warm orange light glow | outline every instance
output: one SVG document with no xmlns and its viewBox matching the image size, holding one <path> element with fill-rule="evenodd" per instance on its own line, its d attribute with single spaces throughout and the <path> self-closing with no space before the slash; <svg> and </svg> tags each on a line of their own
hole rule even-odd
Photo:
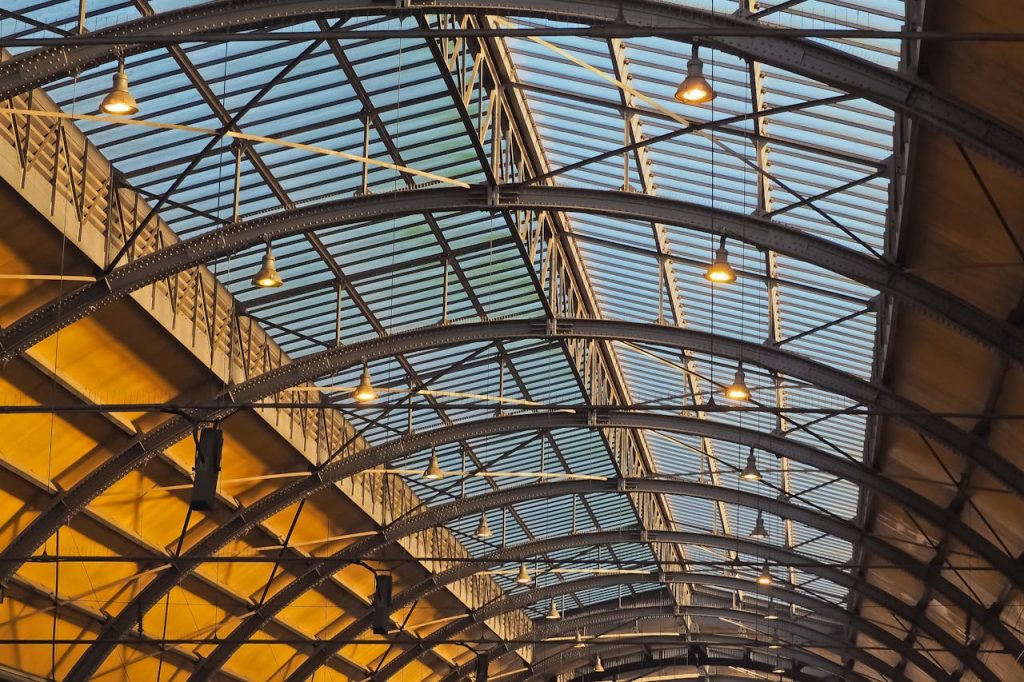
<svg viewBox="0 0 1024 682">
<path fill-rule="evenodd" d="M 372 384 L 369 371 L 368 366 L 364 364 L 362 376 L 359 384 L 353 394 L 354 399 L 361 403 L 368 403 L 374 401 L 378 396 Z"/>
<path fill-rule="evenodd" d="M 723 245 L 717 249 L 715 257 L 712 263 L 704 273 L 704 278 L 713 283 L 730 283 L 736 281 L 736 275 L 734 270 L 728 261 L 728 253 Z"/>
</svg>

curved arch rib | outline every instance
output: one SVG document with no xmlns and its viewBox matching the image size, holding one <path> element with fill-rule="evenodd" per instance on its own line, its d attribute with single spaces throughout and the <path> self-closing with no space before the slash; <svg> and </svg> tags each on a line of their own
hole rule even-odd
<svg viewBox="0 0 1024 682">
<path fill-rule="evenodd" d="M 974 436 L 875 385 L 785 351 L 687 329 L 655 325 L 602 320 L 558 320 L 559 337 L 628 340 L 706 352 L 714 345 L 716 355 L 755 363 L 784 375 L 793 376 L 875 408 L 902 411 L 907 422 L 924 434 L 992 471 L 1005 468 L 999 462 L 1002 458 Z M 460 325 L 449 325 L 401 333 L 368 342 L 321 351 L 249 380 L 224 393 L 237 403 L 256 401 L 281 390 L 341 371 L 366 359 L 373 359 L 455 344 L 501 339 L 544 338 L 551 332 L 546 320 L 508 320 Z M 30 556 L 64 523 L 113 483 L 144 464 L 158 452 L 192 433 L 191 421 L 174 417 L 86 475 L 82 480 L 56 498 L 51 507 L 30 522 L 0 555 L 5 558 Z M 13 560 L 0 566 L 0 585 L 7 583 L 21 565 Z M 224 419 L 232 410 L 194 412 L 195 419 Z"/>
<path fill-rule="evenodd" d="M 389 216 L 448 211 L 544 210 L 589 213 L 675 225 L 718 234 L 819 266 L 892 296 L 956 327 L 1024 367 L 1024 336 L 1012 326 L 900 268 L 789 227 L 758 217 L 731 213 L 685 202 L 632 192 L 541 186 L 533 187 L 505 187 L 496 195 L 481 187 L 444 187 L 356 197 L 282 212 L 251 221 L 239 223 L 174 244 L 114 270 L 107 277 L 84 286 L 29 313 L 0 332 L 0 363 L 113 300 L 175 273 L 229 255 L 265 241 L 351 222 Z M 1005 473 L 1020 480 L 1024 475 L 1015 468 Z"/>
<path fill-rule="evenodd" d="M 653 575 L 603 575 L 555 584 L 543 588 L 515 593 L 483 607 L 470 617 L 470 622 L 456 621 L 437 630 L 432 636 L 441 641 L 454 637 L 469 627 L 494 616 L 563 594 L 619 585 L 657 583 L 660 577 Z M 682 605 L 672 608 L 672 614 L 718 617 L 725 616 L 737 620 L 761 624 L 764 618 L 759 614 L 730 608 L 689 606 Z M 861 650 L 837 638 L 834 643 L 848 649 L 849 656 L 890 679 L 907 679 L 903 674 L 871 654 Z M 852 624 L 853 620 L 860 620 L 854 627 L 860 632 L 872 638 L 876 635 L 880 644 L 896 646 L 900 640 L 880 627 L 858 618 L 852 619 L 843 609 L 833 606 L 834 612 Z M 812 641 L 818 641 L 827 637 L 826 633 L 793 620 L 782 619 L 789 634 Z M 946 675 L 942 669 L 918 653 L 915 657 L 915 664 L 937 679 L 941 679 Z M 401 668 L 389 664 L 381 669 L 372 679 L 384 680 Z M 719 584 L 745 588 L 751 585 L 750 581 L 732 578 Z M 447 674 L 444 681 L 459 679 L 463 665 Z M 713 577 L 702 574 L 682 574 L 681 579 L 693 578 L 697 580 Z M 665 638 L 665 644 L 680 646 L 679 638 Z M 536 639 L 540 633 L 535 629 L 527 639 Z M 517 647 L 513 645 L 506 648 L 502 655 L 509 653 Z M 543 669 L 542 664 L 531 671 L 531 676 L 537 673 L 536 668 Z M 669 581 L 675 580 L 667 575 Z"/>
<path fill-rule="evenodd" d="M 514 487 L 497 493 L 459 500 L 395 522 L 382 530 L 380 537 L 357 542 L 333 555 L 329 560 L 314 563 L 305 573 L 270 598 L 251 616 L 240 624 L 203 662 L 192 679 L 201 679 L 200 672 L 218 670 L 243 641 L 247 641 L 276 614 L 307 591 L 329 580 L 333 573 L 330 561 L 365 556 L 424 529 L 488 509 L 513 505 L 525 501 L 560 496 L 602 493 L 653 493 L 661 495 L 687 495 L 697 499 L 716 500 L 767 511 L 805 524 L 854 544 L 860 543 L 866 551 L 876 554 L 922 580 L 927 580 L 953 603 L 992 627 L 991 633 L 999 640 L 1017 641 L 989 611 L 940 577 L 933 568 L 848 522 L 769 498 L 725 488 L 674 479 L 631 478 L 599 481 L 571 481 Z M 146 609 L 166 594 L 166 583 L 174 583 L 174 578 L 166 570 L 135 597 L 140 609 Z M 501 432 L 500 423 L 521 417 L 485 420 L 479 424 L 487 431 L 449 427 L 453 434 L 449 442 Z M 113 639 L 115 634 L 132 627 L 134 613 L 122 613 L 108 625 L 111 630 L 100 635 L 100 639 Z M 547 417 L 562 417 L 536 426 L 542 429 L 571 427 L 571 415 L 552 415 Z M 661 430 L 673 430 L 671 422 L 686 418 L 654 416 Z M 102 647 L 90 666 L 98 666 L 110 651 L 110 645 L 94 645 Z M 262 514 L 267 502 L 266 498 L 246 509 L 246 514 Z M 589 427 L 630 428 L 627 422 L 613 421 Z M 202 551 L 212 553 L 221 542 L 207 544 L 209 537 L 197 545 Z M 388 460 L 400 458 L 402 450 L 392 449 Z M 78 665 L 90 657 L 91 651 L 86 651 Z M 281 509 L 288 505 L 272 504 L 272 510 Z M 747 443 L 734 437 L 735 442 Z"/>
<path fill-rule="evenodd" d="M 668 616 L 685 615 L 673 603 L 663 605 L 646 606 L 609 610 L 600 610 L 600 604 L 586 610 L 582 615 L 561 620 L 550 626 L 541 623 L 536 629 L 537 637 L 565 635 L 578 629 L 615 626 L 627 626 L 636 621 Z M 690 632 L 682 642 L 679 636 L 656 635 L 636 643 L 644 647 L 664 645 L 668 648 L 678 648 L 684 645 L 708 643 L 711 647 L 717 644 L 728 647 L 757 648 L 766 646 L 766 640 L 739 636 L 730 637 L 716 636 L 700 637 L 698 633 Z M 851 680 L 864 680 L 863 676 L 810 650 L 815 644 L 806 642 L 800 645 L 780 645 L 779 652 L 786 652 L 790 659 Z M 506 653 L 492 654 L 497 649 L 505 650 L 514 648 L 515 644 L 501 643 L 488 652 L 492 661 L 502 658 Z M 621 667 L 607 664 L 615 658 L 615 653 L 603 657 L 610 679 L 615 679 L 615 671 Z M 837 642 L 839 648 L 829 647 L 830 651 L 845 652 L 853 648 L 849 642 Z M 462 666 L 458 666 L 439 682 L 448 682 L 454 679 Z M 723 607 L 721 616 L 731 618 L 732 610 Z"/>
<path fill-rule="evenodd" d="M 703 607 L 708 610 L 686 610 L 670 603 L 660 605 L 644 606 L 609 611 L 598 608 L 587 610 L 579 616 L 561 620 L 551 625 L 543 624 L 536 627 L 529 639 L 540 639 L 546 636 L 557 636 L 587 628 L 628 624 L 635 620 L 684 615 L 707 616 L 714 612 L 720 617 L 733 618 L 737 614 L 751 612 L 737 611 L 729 607 Z M 864 676 L 808 650 L 814 647 L 814 643 L 806 643 L 800 646 L 784 646 L 779 650 L 789 652 L 791 658 L 798 659 L 823 671 L 852 680 L 864 680 Z M 642 646 L 664 646 L 670 648 L 678 648 L 695 640 L 692 632 L 683 643 L 678 636 L 653 635 L 635 644 Z M 500 643 L 488 652 L 491 662 L 500 659 L 518 648 L 514 643 Z M 439 682 L 453 682 L 464 677 L 472 662 L 456 667 L 442 678 Z M 737 637 L 728 646 L 765 647 L 766 641 L 757 639 Z M 846 653 L 854 648 L 849 642 L 835 641 L 835 646 L 829 648 L 833 651 Z M 544 668 L 544 662 L 537 662 L 528 668 Z M 817 632 L 809 627 L 798 631 L 802 634 L 808 630 Z M 793 621 L 785 621 L 787 629 Z M 624 646 L 632 646 L 631 642 L 624 642 Z M 554 655 L 568 653 L 563 650 Z M 820 632 L 817 641 L 822 639 Z"/>
<path fill-rule="evenodd" d="M 566 549 L 607 544 L 652 543 L 696 544 L 751 555 L 760 555 L 780 565 L 800 562 L 801 570 L 857 592 L 888 609 L 899 619 L 921 630 L 964 662 L 983 679 L 992 674 L 977 659 L 976 653 L 913 607 L 860 578 L 815 561 L 794 551 L 745 539 L 705 533 L 638 530 L 599 531 L 532 541 L 499 549 L 482 557 L 479 562 L 455 567 L 435 575 L 395 595 L 389 613 L 393 613 L 446 586 L 503 563 L 526 560 L 532 557 Z M 327 640 L 316 643 L 317 649 L 289 675 L 286 682 L 302 682 L 309 679 L 339 651 L 347 640 L 355 638 L 370 627 L 372 615 L 367 612 Z M 405 652 L 395 659 L 406 657 Z"/>
<path fill-rule="evenodd" d="M 372 14 L 417 15 L 445 12 L 544 17 L 591 25 L 649 27 L 654 36 L 660 30 L 693 30 L 698 36 L 701 29 L 765 27 L 758 23 L 690 8 L 637 0 L 591 0 L 573 2 L 561 0 L 434 0 L 424 5 L 377 3 L 360 0 L 309 0 L 284 4 L 275 0 L 250 0 L 243 4 L 228 0 L 162 13 L 98 31 L 97 35 L 124 38 L 119 45 L 86 45 L 64 48 L 44 48 L 16 57 L 0 67 L 0 100 L 117 57 L 118 51 L 129 54 L 146 50 L 146 46 L 132 43 L 132 36 L 154 32 L 193 41 L 203 32 L 239 31 L 283 24 L 313 17 L 340 17 Z M 927 122 L 1019 172 L 1024 170 L 1024 138 L 1019 132 L 972 107 L 905 75 L 811 41 L 769 36 L 715 36 L 713 43 L 726 51 L 789 70 Z"/>
</svg>

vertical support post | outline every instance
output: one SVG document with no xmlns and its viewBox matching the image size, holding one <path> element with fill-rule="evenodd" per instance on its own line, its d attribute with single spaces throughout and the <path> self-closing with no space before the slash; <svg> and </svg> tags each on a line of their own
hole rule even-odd
<svg viewBox="0 0 1024 682">
<path fill-rule="evenodd" d="M 241 164 L 241 144 L 236 142 L 234 146 L 235 152 L 233 199 L 233 203 L 232 222 L 236 224 L 239 220 L 240 192 Z"/>
<path fill-rule="evenodd" d="M 78 34 L 82 36 L 85 32 L 86 10 L 86 0 L 80 0 L 79 4 L 78 25 Z"/>
<path fill-rule="evenodd" d="M 448 307 L 449 285 L 449 271 L 450 265 L 449 258 L 446 254 L 442 259 L 443 265 L 443 281 L 442 304 L 442 317 L 441 321 L 442 325 L 446 325 L 448 322 Z"/>
<path fill-rule="evenodd" d="M 367 110 L 362 111 L 364 127 L 364 135 L 362 153 L 364 160 L 362 166 L 361 183 L 359 192 L 359 196 L 366 196 L 369 194 L 368 185 L 369 151 L 370 123 L 371 113 Z"/>
<path fill-rule="evenodd" d="M 337 296 L 335 322 L 335 338 L 334 343 L 335 347 L 340 347 L 341 343 L 341 334 L 342 312 L 344 287 L 340 281 L 336 284 Z"/>
</svg>

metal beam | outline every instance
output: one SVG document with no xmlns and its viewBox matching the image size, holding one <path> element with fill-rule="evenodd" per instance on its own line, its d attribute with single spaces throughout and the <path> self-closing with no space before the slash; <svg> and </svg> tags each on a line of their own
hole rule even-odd
<svg viewBox="0 0 1024 682">
<path fill-rule="evenodd" d="M 480 614 L 471 614 L 472 625 L 509 609 L 516 609 L 563 594 L 569 589 L 581 591 L 631 583 L 649 584 L 658 581 L 658 575 L 645 580 L 645 576 L 605 575 L 592 577 L 513 594 L 480 610 Z M 713 606 L 682 606 L 664 611 L 663 615 L 710 617 L 722 617 L 759 624 L 764 621 L 760 613 Z M 867 667 L 890 679 L 908 680 L 904 675 L 870 653 L 851 649 L 851 654 Z M 812 642 L 828 638 L 828 634 L 799 622 L 786 620 L 785 626 L 789 633 Z M 529 679 L 545 669 L 545 662 L 555 658 L 562 660 L 565 655 L 576 652 L 588 657 L 593 654 L 588 650 L 562 649 L 540 663 L 530 666 L 527 672 L 512 679 Z M 440 682 L 453 682 L 463 676 L 475 662 L 471 661 L 448 673 Z M 681 637 L 652 637 L 647 640 L 676 648 L 685 644 Z M 939 680 L 946 676 L 943 670 L 920 655 L 921 661 L 929 673 Z M 542 638 L 547 631 L 560 632 L 567 624 L 559 623 L 553 627 L 535 628 L 532 639 Z M 896 638 L 878 626 L 865 624 L 886 641 Z M 503 653 L 490 652 L 491 661 L 519 647 L 502 643 Z M 456 622 L 437 631 L 438 635 L 442 630 L 454 634 L 468 627 L 455 628 Z M 835 671 L 834 665 L 818 662 L 824 671 Z M 687 579 L 684 575 L 677 576 L 665 575 L 663 580 Z M 570 623 L 577 619 L 581 628 L 587 617 L 566 620 Z M 845 679 L 864 680 L 861 675 L 853 674 Z M 846 649 L 847 645 L 837 639 L 836 643 Z M 690 577 L 705 578 L 710 576 L 698 575 Z M 746 581 L 730 579 L 742 583 Z M 626 622 L 620 617 L 619 622 Z"/>
<path fill-rule="evenodd" d="M 992 316 L 948 292 L 906 272 L 901 266 L 886 263 L 798 230 L 754 216 L 747 216 L 684 202 L 632 192 L 615 192 L 577 188 L 504 186 L 492 192 L 485 187 L 457 188 L 434 188 L 352 198 L 296 209 L 241 223 L 174 244 L 114 270 L 108 275 L 26 315 L 0 332 L 0 364 L 107 303 L 170 275 L 221 258 L 266 241 L 358 221 L 436 211 L 494 211 L 519 210 L 579 212 L 679 225 L 702 232 L 718 234 L 819 266 L 892 296 L 966 333 L 1017 363 L 1024 366 L 1024 337 L 1017 328 Z M 1024 472 L 1013 466 L 999 476 L 1005 480 L 1018 480 L 1024 492 Z"/>
<path fill-rule="evenodd" d="M 681 6 L 634 0 L 588 0 L 584 3 L 553 0 L 435 0 L 424 6 L 396 5 L 384 2 L 368 6 L 365 0 L 311 0 L 284 3 L 277 0 L 222 1 L 166 12 L 96 31 L 92 36 L 115 36 L 121 44 L 42 48 L 14 58 L 0 66 L 0 99 L 5 99 L 115 58 L 118 53 L 131 54 L 147 50 L 147 45 L 132 43 L 132 37 L 155 33 L 181 36 L 182 41 L 195 41 L 202 32 L 239 31 L 291 24 L 313 17 L 344 17 L 371 14 L 403 16 L 446 12 L 468 14 L 480 13 L 510 16 L 539 16 L 547 19 L 607 27 L 651 27 L 652 34 L 688 31 L 699 37 L 701 30 L 765 28 L 756 22 Z M 772 35 L 714 37 L 717 48 L 797 73 L 923 120 L 1017 171 L 1024 171 L 1024 136 L 994 118 L 931 87 L 914 78 L 807 40 Z"/>
<path fill-rule="evenodd" d="M 713 348 L 717 356 L 760 366 L 783 375 L 794 377 L 869 406 L 901 413 L 908 424 L 936 441 L 991 470 L 1000 469 L 999 456 L 984 445 L 977 436 L 963 431 L 943 419 L 928 415 L 922 408 L 881 388 L 826 366 L 785 351 L 693 330 L 657 325 L 603 320 L 560 320 L 554 325 L 545 320 L 520 320 L 442 326 L 407 332 L 350 346 L 342 346 L 311 355 L 233 387 L 221 395 L 235 404 L 245 404 L 288 388 L 343 371 L 366 359 L 371 360 L 428 349 L 473 342 L 534 338 L 590 338 L 626 340 L 708 353 Z M 31 521 L 0 556 L 9 557 L 29 556 L 63 523 L 123 476 L 143 465 L 158 452 L 192 433 L 191 420 L 177 417 L 166 422 L 87 474 L 80 482 L 56 498 L 51 508 Z M 844 470 L 832 470 L 838 476 L 854 475 L 875 490 L 870 482 L 882 476 L 844 462 Z M 191 410 L 190 417 L 202 420 L 222 419 L 236 410 L 233 406 L 218 410 Z M 964 536 L 962 540 L 987 557 L 1000 554 L 990 543 L 977 544 Z M 2 567 L 0 585 L 16 572 L 19 565 L 13 562 Z M 937 505 L 924 515 L 945 524 Z M 839 461 L 830 456 L 824 462 Z"/>
<path fill-rule="evenodd" d="M 606 630 L 633 625 L 636 621 L 685 615 L 678 610 L 667 605 L 656 604 L 612 609 L 613 610 L 589 609 L 579 617 L 564 618 L 549 625 L 540 625 L 534 630 L 537 638 L 562 635 L 586 628 L 602 627 Z M 704 637 L 690 633 L 684 636 L 656 635 L 623 641 L 619 646 L 642 646 L 646 648 L 658 646 L 677 650 L 681 647 L 706 641 L 715 646 L 757 649 L 766 645 L 764 640 L 736 636 L 726 637 L 711 635 Z M 806 650 L 810 648 L 823 648 L 833 652 L 837 649 L 824 642 L 827 638 L 810 641 L 805 639 L 799 646 L 793 644 L 781 646 L 780 651 L 788 652 L 789 658 L 850 680 L 865 680 L 863 675 L 852 673 L 835 662 Z M 624 671 L 624 666 L 609 666 L 608 662 L 615 654 L 605 654 L 606 673 L 599 678 L 595 676 L 587 676 L 583 680 L 617 679 L 616 674 Z M 671 665 L 687 665 L 685 658 L 669 657 L 664 659 L 646 659 L 648 666 L 667 667 Z M 496 647 L 506 650 L 499 653 L 493 650 L 488 653 L 492 662 L 500 658 L 516 645 L 503 644 Z M 720 606 L 718 617 L 733 618 L 736 613 L 745 613 Z M 458 678 L 463 666 L 445 676 L 440 682 L 452 682 Z M 708 611 L 694 612 L 687 615 L 710 616 Z M 545 667 L 546 660 L 528 667 L 534 668 Z M 563 649 L 554 655 L 561 655 L 568 652 Z M 848 650 L 850 646 L 843 646 L 841 650 Z M 819 682 L 821 678 L 809 678 Z"/>
<path fill-rule="evenodd" d="M 543 336 L 547 322 L 514 321 L 451 326 L 389 337 L 350 347 L 331 349 L 256 378 L 229 391 L 232 398 L 243 402 L 361 362 L 363 358 L 383 357 L 398 352 L 488 338 L 516 338 L 511 329 L 519 325 L 522 336 Z M 977 550 L 1019 582 L 1020 569 L 1006 564 L 1012 561 L 989 544 L 951 515 L 895 483 L 879 478 L 877 473 L 787 440 L 704 421 L 675 417 L 627 414 L 610 416 L 605 426 L 617 421 L 624 425 L 646 423 L 642 428 L 678 429 L 685 420 L 689 431 L 730 439 L 742 436 L 747 444 L 770 450 L 882 490 L 934 522 L 964 534 L 965 544 L 980 544 Z M 191 433 L 190 421 L 181 418 L 168 421 L 93 471 L 55 500 L 53 506 L 34 520 L 4 551 L 6 557 L 30 556 L 55 529 L 115 481 L 144 463 L 157 452 Z M 665 345 L 710 348 L 713 337 L 704 333 L 668 327 L 617 322 L 576 320 L 570 323 L 581 331 L 573 332 L 569 321 L 562 321 L 563 333 L 587 336 L 618 335 Z M 785 352 L 726 339 L 716 339 L 716 353 L 735 356 L 789 373 L 795 366 L 815 364 Z M 542 415 L 496 419 L 490 428 L 502 431 L 514 422 L 524 424 L 534 423 L 541 429 L 559 420 L 567 426 L 579 426 L 573 415 Z M 337 480 L 347 474 L 333 466 L 318 473 L 320 482 L 332 470 Z M 194 555 L 212 554 L 206 538 L 194 548 Z M 196 418 L 222 418 L 233 410 L 192 415 Z M 5 567 L 5 580 L 17 570 L 19 563 L 13 561 Z M 217 534 L 242 532 L 229 524 L 217 529 Z M 253 506 L 244 511 L 250 524 L 258 520 Z M 855 387 L 859 381 L 837 372 L 833 378 L 851 380 Z M 885 392 L 863 384 L 881 399 Z M 432 442 L 421 438 L 420 449 L 431 446 Z M 181 577 L 195 568 L 183 564 Z M 347 459 L 337 465 L 351 463 L 354 459 Z M 434 340 L 423 340 L 433 332 Z M 618 327 L 617 335 L 607 331 Z M 631 335 L 622 333 L 632 327 Z"/>
<path fill-rule="evenodd" d="M 992 675 L 977 658 L 976 653 L 913 606 L 897 599 L 883 590 L 846 572 L 809 559 L 792 550 L 759 543 L 748 539 L 715 534 L 671 531 L 653 532 L 638 529 L 590 532 L 523 543 L 498 549 L 485 555 L 476 564 L 459 566 L 432 576 L 395 595 L 389 614 L 402 609 L 453 582 L 465 579 L 480 571 L 486 571 L 500 564 L 526 560 L 534 556 L 575 548 L 608 544 L 649 543 L 668 543 L 680 545 L 699 545 L 747 555 L 760 555 L 780 565 L 800 564 L 801 570 L 847 588 L 887 608 L 897 617 L 926 633 L 974 670 L 983 679 Z M 286 682 L 301 682 L 310 678 L 344 646 L 346 641 L 356 637 L 371 626 L 371 614 L 365 614 L 348 625 L 328 640 L 317 642 L 317 649 L 289 675 Z"/>
</svg>

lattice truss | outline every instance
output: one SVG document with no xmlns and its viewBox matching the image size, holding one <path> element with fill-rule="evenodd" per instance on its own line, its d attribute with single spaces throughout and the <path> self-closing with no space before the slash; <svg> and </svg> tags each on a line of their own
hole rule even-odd
<svg viewBox="0 0 1024 682">
<path fill-rule="evenodd" d="M 908 138 L 918 116 L 1011 165 L 1022 160 L 1018 147 L 972 133 L 956 103 L 905 96 L 917 60 L 894 40 L 719 35 L 700 39 L 700 54 L 719 97 L 703 107 L 673 101 L 693 39 L 587 31 L 590 26 L 897 30 L 918 20 L 901 0 L 752 2 L 439 3 L 426 8 L 346 3 L 193 3 L 182 0 L 88 0 L 12 1 L 0 9 L 3 39 L 64 39 L 63 45 L 11 49 L 0 68 L 3 173 L 92 265 L 95 283 L 40 283 L 22 314 L 4 317 L 0 353 L 39 372 L 53 362 L 51 403 L 164 403 L 177 411 L 112 412 L 91 431 L 70 415 L 47 416 L 1 449 L 5 510 L 0 670 L 60 679 L 385 679 L 391 676 L 469 677 L 486 649 L 492 675 L 594 679 L 595 654 L 609 672 L 719 678 L 841 679 L 1011 679 L 1020 675 L 1019 532 L 974 499 L 973 472 L 1004 493 L 1020 495 L 1021 474 L 978 432 L 931 413 L 883 387 L 890 317 L 898 304 L 941 315 L 959 332 L 997 345 L 1005 326 L 895 264 Z M 110 374 L 86 391 L 62 370 L 58 341 L 102 314 L 106 303 L 138 309 L 148 325 L 166 328 L 206 369 L 187 391 L 159 379 L 132 394 Z M 188 512 L 194 428 L 217 421 L 228 435 L 216 510 Z M 917 431 L 935 466 L 923 474 L 876 462 L 882 425 L 890 419 Z M 94 116 L 121 56 L 141 112 L 129 123 Z M 393 635 L 370 634 L 373 570 L 395 576 Z M 738 281 L 713 287 L 701 276 L 721 242 L 727 247 Z M 249 282 L 270 243 L 285 287 L 259 290 Z M 365 364 L 381 397 L 370 407 L 350 399 Z M 721 398 L 739 368 L 753 392 L 749 404 Z M 433 455 L 446 475 L 422 477 Z M 1003 351 L 1019 363 L 1023 347 L 1007 341 Z M 761 480 L 740 477 L 751 456 Z M 239 39 L 196 41 L 199 30 Z M 4 430 L 29 416 L 5 416 Z M 476 534 L 484 517 L 494 535 Z"/>
</svg>

